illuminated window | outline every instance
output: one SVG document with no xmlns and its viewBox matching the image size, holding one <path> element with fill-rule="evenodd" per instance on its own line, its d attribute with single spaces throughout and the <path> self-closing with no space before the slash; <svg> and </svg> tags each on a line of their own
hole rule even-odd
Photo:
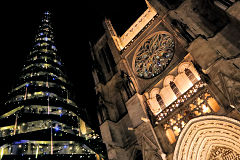
<svg viewBox="0 0 240 160">
<path fill-rule="evenodd" d="M 185 67 L 185 71 L 184 69 L 185 73 L 189 79 L 192 83 L 193 84 L 194 84 L 198 81 L 194 74 L 192 73 L 190 69 L 186 68 Z"/>
<path fill-rule="evenodd" d="M 170 86 L 173 91 L 178 98 L 181 94 L 179 90 L 174 82 L 170 81 Z"/>
<path fill-rule="evenodd" d="M 160 95 L 158 94 L 156 94 L 156 98 L 158 103 L 163 111 L 164 107 L 165 109 L 165 105 Z"/>
<path fill-rule="evenodd" d="M 217 102 L 213 97 L 209 97 L 211 98 L 208 98 L 207 102 L 213 111 L 215 112 L 219 111 L 220 107 Z"/>
<path fill-rule="evenodd" d="M 200 116 L 211 114 L 215 114 L 214 113 L 219 111 L 220 107 L 218 103 L 207 89 L 205 91 L 201 91 L 198 95 L 197 97 L 188 102 L 187 106 L 183 105 L 181 105 L 185 108 L 181 108 L 181 109 L 175 113 L 176 112 L 168 112 L 172 110 L 166 109 L 161 112 L 158 116 L 159 116 L 159 119 L 160 123 L 163 118 L 167 118 L 165 122 L 163 121 L 162 120 L 165 132 L 166 130 L 166 134 L 170 143 L 174 143 L 174 138 L 175 140 L 177 136 L 178 137 L 182 130 L 188 122 L 189 120 L 194 118 Z M 193 88 L 199 84 L 197 82 Z M 166 115 L 170 116 L 169 119 Z M 180 98 L 177 100 L 181 101 Z M 185 95 L 181 96 L 184 97 L 184 96 Z M 187 94 L 189 93 L 184 93 Z"/>
<path fill-rule="evenodd" d="M 167 129 L 166 131 L 166 135 L 170 143 L 173 144 L 175 141 L 176 143 L 176 138 L 174 133 L 172 129 Z"/>
</svg>

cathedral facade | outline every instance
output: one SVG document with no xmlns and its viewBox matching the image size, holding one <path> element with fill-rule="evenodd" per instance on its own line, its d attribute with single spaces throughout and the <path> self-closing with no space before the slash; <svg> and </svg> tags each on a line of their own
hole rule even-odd
<svg viewBox="0 0 240 160">
<path fill-rule="evenodd" d="M 240 159 L 240 27 L 240 2 L 233 0 L 216 0 L 212 1 L 206 0 L 173 0 L 169 1 L 161 0 L 146 0 L 147 9 L 131 26 L 123 35 L 118 35 L 109 19 L 104 19 L 105 34 L 91 48 L 93 63 L 92 73 L 94 78 L 96 94 L 98 98 L 98 117 L 103 141 L 106 145 L 109 159 L 114 160 L 137 160 L 141 159 L 148 160 L 194 160 L 199 159 L 204 160 L 217 159 Z"/>
</svg>

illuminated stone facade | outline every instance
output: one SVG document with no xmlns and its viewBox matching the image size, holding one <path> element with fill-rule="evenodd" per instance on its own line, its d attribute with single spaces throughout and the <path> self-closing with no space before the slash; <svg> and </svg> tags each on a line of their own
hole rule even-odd
<svg viewBox="0 0 240 160">
<path fill-rule="evenodd" d="M 146 0 L 147 9 L 122 36 L 118 36 L 109 19 L 105 19 L 104 24 L 106 32 L 91 48 L 91 52 L 94 63 L 92 72 L 95 82 L 95 88 L 98 99 L 98 115 L 102 137 L 108 151 L 108 158 L 112 160 L 122 159 L 131 160 L 136 160 L 140 159 L 149 160 L 161 159 L 166 160 L 217 159 L 239 159 L 240 153 L 239 149 L 240 105 L 240 32 L 239 28 L 240 22 L 240 2 L 232 0 L 216 0 L 212 1 L 204 0 L 175 0 L 171 1 L 159 0 Z"/>
<path fill-rule="evenodd" d="M 87 125 L 79 115 L 83 114 L 80 109 L 73 100 L 72 85 L 68 79 L 64 71 L 64 65 L 61 60 L 54 42 L 54 35 L 52 25 L 50 21 L 51 14 L 49 12 L 45 12 L 37 34 L 35 39 L 33 48 L 28 56 L 24 66 L 17 81 L 16 87 L 11 90 L 4 107 L 8 112 L 0 116 L 0 150 L 1 155 L 0 159 L 46 159 L 90 159 L 99 160 L 105 158 L 104 153 L 104 146 L 99 135 Z"/>
</svg>

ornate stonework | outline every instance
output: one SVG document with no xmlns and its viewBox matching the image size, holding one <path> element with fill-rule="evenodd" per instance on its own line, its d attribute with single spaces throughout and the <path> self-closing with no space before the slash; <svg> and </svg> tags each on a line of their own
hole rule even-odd
<svg viewBox="0 0 240 160">
<path fill-rule="evenodd" d="M 216 116 L 211 115 L 207 116 L 204 116 L 191 120 L 186 126 L 181 133 L 177 142 L 174 153 L 174 160 L 194 160 L 198 159 L 199 160 L 214 159 L 214 155 L 216 160 L 220 159 L 218 158 L 225 160 L 230 159 L 226 157 L 239 157 L 240 151 L 240 122 L 230 118 L 222 116 Z M 223 153 L 216 151 L 216 146 L 223 146 L 229 149 L 221 150 Z M 226 155 L 231 153 L 232 151 L 231 155 Z"/>
<path fill-rule="evenodd" d="M 171 60 L 173 56 L 175 46 L 173 38 L 171 34 L 165 31 L 161 31 L 151 35 L 143 41 L 144 42 L 140 45 L 135 54 L 135 58 L 133 62 L 133 68 L 135 68 L 135 72 L 138 77 L 143 78 L 151 78 L 156 76 L 162 72 L 164 70 Z"/>
<path fill-rule="evenodd" d="M 99 100 L 99 107 L 98 116 L 100 123 L 101 134 L 108 150 L 109 159 L 113 160 L 117 159 L 136 160 L 141 159 L 148 160 L 160 159 L 167 160 L 230 160 L 239 159 L 240 148 L 240 56 L 239 38 L 240 34 L 238 30 L 240 5 L 239 1 L 225 0 L 217 0 L 213 1 L 205 0 L 198 1 L 194 0 L 146 0 L 148 8 L 126 31 L 122 36 L 117 35 L 110 20 L 105 19 L 105 26 L 106 32 L 92 48 L 91 53 L 94 61 L 93 72 L 96 92 Z M 219 4 L 226 5 L 224 11 L 218 8 Z M 104 51 L 108 48 L 109 53 Z M 216 1 L 220 2 L 215 6 Z"/>
<path fill-rule="evenodd" d="M 210 151 L 210 153 L 207 159 L 208 160 L 240 160 L 240 154 L 233 150 L 227 147 L 221 146 L 214 146 Z"/>
<path fill-rule="evenodd" d="M 145 25 L 157 14 L 155 10 L 151 8 L 148 8 L 136 21 L 120 38 L 120 40 L 123 48 L 124 47 L 135 37 L 133 36 L 136 36 L 142 28 L 144 28 Z"/>
</svg>

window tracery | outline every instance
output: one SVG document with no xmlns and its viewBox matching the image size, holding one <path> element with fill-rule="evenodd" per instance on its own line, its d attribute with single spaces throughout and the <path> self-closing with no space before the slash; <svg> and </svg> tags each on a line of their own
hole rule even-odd
<svg viewBox="0 0 240 160">
<path fill-rule="evenodd" d="M 169 75 L 165 77 L 163 83 L 163 87 L 162 89 L 158 88 L 153 88 L 150 93 L 150 96 L 147 101 L 150 108 L 154 115 L 158 115 L 160 112 L 166 108 L 169 108 L 169 110 L 173 110 L 174 106 L 172 104 L 175 100 L 183 94 L 184 94 L 194 85 L 197 87 L 193 90 L 197 90 L 197 88 L 202 87 L 202 82 L 198 83 L 199 79 L 200 81 L 200 76 L 199 78 L 196 70 L 195 72 L 193 67 L 192 69 L 191 63 L 187 62 L 183 62 L 179 67 L 178 72 L 179 73 L 176 77 L 172 75 Z M 185 101 L 182 99 L 185 99 L 187 95 L 183 95 L 185 96 L 181 98 L 180 97 L 178 101 Z M 191 94 L 196 93 L 191 91 L 189 92 L 192 92 L 188 94 Z M 199 84 L 195 85 L 197 83 Z"/>
<path fill-rule="evenodd" d="M 178 110 L 178 112 L 173 115 L 165 120 L 163 126 L 170 143 L 174 143 L 173 140 L 177 138 L 187 122 L 196 117 L 209 114 L 213 114 L 219 110 L 221 108 L 220 107 L 217 102 L 212 96 L 209 90 L 205 89 L 198 95 L 193 99 L 186 105 L 181 108 L 183 109 Z M 173 130 L 171 131 L 174 133 L 174 137 L 172 134 L 169 138 L 169 130 Z"/>
<path fill-rule="evenodd" d="M 167 67 L 171 60 L 172 60 L 175 48 L 175 43 L 173 38 L 171 34 L 167 32 L 161 31 L 156 33 L 155 33 L 146 38 L 146 40 L 140 45 L 135 54 L 135 57 L 133 61 L 133 67 L 136 75 L 141 78 L 152 78 L 158 75 L 159 74 Z"/>
</svg>

